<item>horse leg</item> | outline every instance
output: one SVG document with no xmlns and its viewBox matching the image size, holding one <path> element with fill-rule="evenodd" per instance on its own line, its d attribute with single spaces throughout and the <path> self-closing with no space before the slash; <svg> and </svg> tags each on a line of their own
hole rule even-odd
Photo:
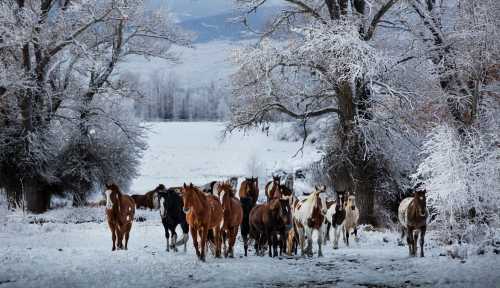
<svg viewBox="0 0 500 288">
<path fill-rule="evenodd" d="M 170 251 L 169 238 L 170 238 L 168 226 L 167 228 L 165 225 L 164 229 L 165 227 L 165 231 L 166 245 L 166 251 L 168 252 Z"/>
<path fill-rule="evenodd" d="M 420 257 L 424 257 L 424 239 L 426 231 L 426 226 L 424 226 L 421 228 L 420 245 Z"/>
<path fill-rule="evenodd" d="M 247 257 L 248 245 L 248 235 L 244 233 L 242 233 L 242 236 L 244 244 L 244 256 Z"/>
<path fill-rule="evenodd" d="M 416 228 L 413 232 L 413 256 L 416 256 L 418 248 L 417 246 L 419 235 L 419 230 L 416 230 Z"/>
<path fill-rule="evenodd" d="M 116 231 L 115 227 L 110 225 L 110 229 L 112 234 L 112 251 L 115 251 L 116 249 L 115 242 L 116 244 Z"/>
<path fill-rule="evenodd" d="M 118 237 L 117 241 L 118 241 L 117 245 L 119 249 L 123 249 L 123 233 L 122 231 L 123 227 L 118 226 L 119 228 L 117 230 L 117 239 Z"/>
<path fill-rule="evenodd" d="M 413 229 L 409 228 L 408 227 L 407 236 L 407 242 L 409 249 L 409 255 L 412 256 L 413 248 Z"/>
<path fill-rule="evenodd" d="M 303 228 L 299 228 L 298 230 L 299 236 L 299 240 L 301 251 L 301 256 L 305 256 L 305 247 L 304 249 L 305 239 L 304 230 Z"/>
<path fill-rule="evenodd" d="M 324 234 L 322 226 L 319 230 L 318 228 L 318 237 L 317 241 L 318 247 L 318 257 L 322 257 L 323 256 L 322 249 L 322 242 L 324 239 Z"/>
<path fill-rule="evenodd" d="M 221 231 L 221 232 L 224 256 L 226 259 L 228 256 L 228 247 L 227 242 L 229 242 L 228 239 L 229 236 L 230 238 L 230 232 L 228 232 L 232 229 L 230 228 L 226 229 Z"/>
<path fill-rule="evenodd" d="M 308 255 L 311 257 L 313 256 L 313 250 L 312 246 L 313 246 L 312 234 L 313 230 L 310 228 L 305 228 L 305 232 L 307 240 L 307 246 L 306 250 Z"/>
<path fill-rule="evenodd" d="M 331 223 L 329 222 L 327 222 L 326 230 L 324 239 L 324 243 L 325 243 L 330 240 L 330 235 Z"/>
<path fill-rule="evenodd" d="M 221 230 L 220 226 L 216 226 L 216 227 L 214 230 L 215 241 L 216 247 L 216 256 L 217 258 L 221 258 L 222 251 L 222 239 Z M 225 242 L 224 245 L 226 245 Z"/>
<path fill-rule="evenodd" d="M 229 256 L 230 258 L 234 258 L 234 243 L 235 245 L 238 230 L 238 226 L 233 227 L 233 228 L 230 233 L 229 242 Z"/>
<path fill-rule="evenodd" d="M 127 224 L 127 226 L 125 234 L 125 250 L 128 250 L 128 244 L 129 236 L 132 225 L 132 223 L 128 223 L 130 224 Z"/>
<path fill-rule="evenodd" d="M 182 225 L 181 223 L 181 227 L 183 231 L 183 235 L 184 249 L 185 254 L 187 251 L 187 245 L 188 239 L 189 227 L 187 223 L 183 223 Z"/>
<path fill-rule="evenodd" d="M 357 226 L 355 226 L 354 229 L 353 234 L 354 232 L 354 238 L 356 242 L 360 240 L 359 239 L 357 233 Z"/>
<path fill-rule="evenodd" d="M 191 226 L 190 229 L 192 237 L 193 243 L 196 253 L 197 257 L 200 258 L 201 256 L 199 249 L 198 240 L 198 232 L 195 228 Z M 168 247 L 168 242 L 167 245 Z"/>
<path fill-rule="evenodd" d="M 338 249 L 338 244 L 340 236 L 341 227 L 338 225 L 334 225 L 334 238 L 333 249 Z"/>
<path fill-rule="evenodd" d="M 201 253 L 200 260 L 204 262 L 205 262 L 206 258 L 206 250 L 208 231 L 208 227 L 202 227 L 200 232 L 201 236 L 201 244 L 200 242 L 201 248 Z M 215 241 L 217 241 L 216 239 Z"/>
<path fill-rule="evenodd" d="M 175 226 L 172 234 L 171 246 L 175 253 L 176 252 L 178 251 L 178 250 L 176 246 L 177 240 L 177 235 L 175 231 Z"/>
</svg>

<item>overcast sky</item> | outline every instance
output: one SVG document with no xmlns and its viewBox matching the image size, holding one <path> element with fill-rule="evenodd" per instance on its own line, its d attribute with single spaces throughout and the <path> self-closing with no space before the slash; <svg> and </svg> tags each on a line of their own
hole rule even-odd
<svg viewBox="0 0 500 288">
<path fill-rule="evenodd" d="M 235 0 L 149 0 L 153 5 L 158 6 L 163 5 L 167 7 L 180 19 L 191 18 L 195 18 L 215 15 L 230 11 L 236 9 Z M 269 5 L 279 5 L 282 0 L 269 0 Z"/>
</svg>

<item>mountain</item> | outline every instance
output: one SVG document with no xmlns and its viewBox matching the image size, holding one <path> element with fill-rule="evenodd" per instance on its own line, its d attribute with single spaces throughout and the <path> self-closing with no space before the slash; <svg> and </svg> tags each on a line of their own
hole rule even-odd
<svg viewBox="0 0 500 288">
<path fill-rule="evenodd" d="M 258 35 L 249 31 L 249 29 L 240 21 L 235 22 L 234 18 L 238 17 L 239 14 L 232 12 L 219 13 L 219 14 L 202 17 L 190 18 L 180 22 L 180 26 L 187 30 L 194 32 L 197 36 L 194 41 L 196 43 L 204 43 L 216 40 L 221 40 L 236 41 L 258 37 Z M 271 6 L 273 7 L 265 7 L 258 10 L 258 13 L 253 13 L 248 19 L 248 23 L 253 30 L 262 31 L 265 26 L 271 17 L 279 12 L 279 7 Z"/>
</svg>

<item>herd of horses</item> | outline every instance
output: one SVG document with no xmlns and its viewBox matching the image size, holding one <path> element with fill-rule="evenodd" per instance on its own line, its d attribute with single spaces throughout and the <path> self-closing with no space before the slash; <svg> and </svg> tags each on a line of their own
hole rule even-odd
<svg viewBox="0 0 500 288">
<path fill-rule="evenodd" d="M 122 193 L 116 184 L 106 185 L 106 214 L 113 241 L 112 249 L 127 249 L 127 245 L 136 207 L 143 208 L 159 209 L 165 232 L 166 250 L 177 251 L 177 247 L 184 246 L 185 252 L 190 232 L 196 255 L 201 261 L 205 261 L 208 247 L 216 257 L 234 257 L 234 247 L 239 230 L 243 240 L 244 255 L 248 256 L 249 243 L 253 240 L 256 255 L 264 256 L 266 249 L 270 258 L 285 254 L 289 256 L 297 255 L 299 247 L 302 256 L 313 256 L 313 232 L 317 230 L 317 256 L 323 256 L 322 245 L 329 240 L 330 229 L 333 229 L 333 248 L 337 249 L 341 233 L 345 244 L 348 247 L 350 234 L 358 239 L 357 232 L 359 213 L 355 195 L 337 190 L 335 199 L 328 199 L 322 195 L 326 190 L 325 185 L 315 186 L 313 191 L 298 199 L 289 185 L 282 184 L 280 176 L 274 176 L 265 186 L 266 201 L 258 204 L 259 188 L 258 178 L 245 178 L 236 196 L 237 178 L 226 181 L 213 181 L 203 186 L 184 183 L 182 187 L 173 187 L 167 188 L 161 184 L 147 194 L 129 196 Z M 420 236 L 420 256 L 424 257 L 423 247 L 428 213 L 426 202 L 425 189 L 416 189 L 413 196 L 403 200 L 399 206 L 398 217 L 408 244 L 410 256 L 417 256 L 417 243 Z M 181 227 L 183 233 L 182 238 L 178 239 L 176 230 L 177 226 Z"/>
</svg>

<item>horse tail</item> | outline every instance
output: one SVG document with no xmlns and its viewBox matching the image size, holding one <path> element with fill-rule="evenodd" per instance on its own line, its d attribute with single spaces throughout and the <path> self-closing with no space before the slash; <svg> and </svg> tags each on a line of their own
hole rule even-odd
<svg viewBox="0 0 500 288">
<path fill-rule="evenodd" d="M 175 246 L 181 246 L 185 244 L 186 243 L 187 243 L 189 237 L 188 235 L 190 234 L 186 233 L 183 233 L 183 235 L 182 239 L 181 239 L 175 243 Z"/>
</svg>

